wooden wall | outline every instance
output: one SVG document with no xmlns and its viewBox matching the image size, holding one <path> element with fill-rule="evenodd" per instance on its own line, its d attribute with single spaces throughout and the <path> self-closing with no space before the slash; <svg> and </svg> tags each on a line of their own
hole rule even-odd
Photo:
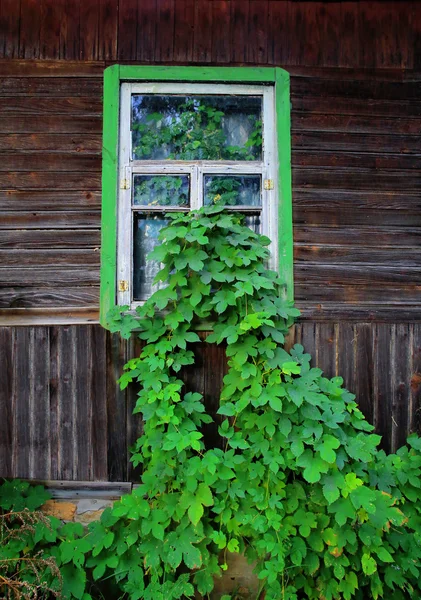
<svg viewBox="0 0 421 600">
<path fill-rule="evenodd" d="M 127 464 L 128 448 L 140 426 L 130 412 L 134 397 L 121 393 L 114 382 L 124 360 L 134 350 L 96 326 L 99 284 L 102 98 L 102 72 L 114 61 L 163 64 L 279 65 L 291 72 L 293 192 L 295 259 L 295 296 L 304 316 L 291 336 L 302 343 L 328 375 L 342 374 L 348 388 L 357 393 L 363 411 L 384 436 L 384 448 L 397 448 L 410 430 L 419 430 L 421 367 L 421 212 L 421 5 L 418 1 L 332 2 L 257 0 L 0 0 L 0 325 L 0 346 L 6 364 L 0 373 L 0 437 L 0 474 L 56 479 L 123 480 L 134 476 Z M 204 392 L 212 409 L 224 367 L 223 350 L 210 347 L 199 351 L 200 368 L 186 374 L 190 386 Z"/>
</svg>

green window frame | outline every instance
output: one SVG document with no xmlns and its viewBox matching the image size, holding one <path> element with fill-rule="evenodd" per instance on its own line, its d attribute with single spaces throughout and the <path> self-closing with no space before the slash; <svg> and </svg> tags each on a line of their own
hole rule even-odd
<svg viewBox="0 0 421 600">
<path fill-rule="evenodd" d="M 104 106 L 103 129 L 102 180 L 101 264 L 100 293 L 100 323 L 107 328 L 107 312 L 117 304 L 117 224 L 119 179 L 120 91 L 122 82 L 146 82 L 209 83 L 274 85 L 277 152 L 277 170 L 278 180 L 275 192 L 278 208 L 278 261 L 280 278 L 285 282 L 285 296 L 289 301 L 293 301 L 293 241 L 292 218 L 291 163 L 290 121 L 290 97 L 289 74 L 281 68 L 217 67 L 181 67 L 113 65 L 104 70 Z"/>
</svg>

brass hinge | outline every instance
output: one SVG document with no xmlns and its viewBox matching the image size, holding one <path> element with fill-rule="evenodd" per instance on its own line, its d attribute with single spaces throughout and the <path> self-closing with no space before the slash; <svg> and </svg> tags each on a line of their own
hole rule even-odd
<svg viewBox="0 0 421 600">
<path fill-rule="evenodd" d="M 120 183 L 120 189 L 125 190 L 131 189 L 130 188 L 130 181 L 127 179 L 122 179 Z"/>
<path fill-rule="evenodd" d="M 120 280 L 118 286 L 119 292 L 123 292 L 128 291 L 129 287 L 128 281 L 126 280 Z"/>
<path fill-rule="evenodd" d="M 267 190 L 273 190 L 274 188 L 274 183 L 273 179 L 265 179 L 264 182 L 264 189 Z"/>
</svg>

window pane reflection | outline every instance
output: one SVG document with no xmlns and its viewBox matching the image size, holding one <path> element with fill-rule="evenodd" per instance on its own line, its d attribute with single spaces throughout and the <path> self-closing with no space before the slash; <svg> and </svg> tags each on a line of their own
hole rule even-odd
<svg viewBox="0 0 421 600">
<path fill-rule="evenodd" d="M 233 176 L 230 175 L 205 175 L 204 180 L 204 204 L 209 205 L 217 203 L 227 206 L 261 206 L 261 177 L 258 175 Z"/>
<path fill-rule="evenodd" d="M 175 95 L 171 96 L 133 94 L 131 104 L 132 160 L 262 160 L 262 96 L 213 96 L 197 95 L 191 96 Z"/>
<path fill-rule="evenodd" d="M 140 301 L 146 300 L 149 296 L 161 287 L 160 283 L 153 285 L 153 281 L 161 266 L 158 261 L 146 260 L 146 256 L 159 244 L 158 235 L 161 228 L 168 225 L 169 221 L 160 215 L 144 214 L 134 213 L 133 252 L 133 300 Z"/>
<path fill-rule="evenodd" d="M 185 207 L 189 206 L 189 175 L 134 175 L 133 196 L 133 204 L 140 206 L 176 206 Z"/>
</svg>

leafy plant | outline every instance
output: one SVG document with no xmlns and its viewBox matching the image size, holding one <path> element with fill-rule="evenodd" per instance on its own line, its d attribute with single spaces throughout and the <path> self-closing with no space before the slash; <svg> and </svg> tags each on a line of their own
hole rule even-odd
<svg viewBox="0 0 421 600">
<path fill-rule="evenodd" d="M 418 513 L 411 503 L 420 498 L 415 473 L 405 479 L 396 466 L 419 472 L 419 457 L 406 449 L 391 458 L 378 453 L 379 439 L 358 409 L 354 396 L 342 388 L 342 378 L 325 379 L 320 369 L 310 368 L 310 356 L 297 344 L 289 353 L 282 347 L 289 322 L 299 313 L 282 299 L 282 282 L 264 266 L 269 240 L 244 227 L 240 218 L 214 205 L 188 214 L 171 215 L 171 224 L 160 233 L 163 243 L 149 255 L 164 265 L 156 279 L 168 285 L 151 296 L 135 317 L 115 311 L 114 328 L 127 338 L 135 328 L 145 344 L 140 357 L 129 360 L 120 382 L 123 388 L 135 380 L 141 385 L 135 411 L 142 414 L 145 432 L 135 445 L 132 462 L 143 465 L 142 481 L 135 493 L 115 505 L 100 525 L 103 537 L 114 531 L 118 521 L 125 532 L 97 555 L 102 565 L 96 576 L 111 571 L 106 562 L 113 555 L 121 587 L 134 598 L 193 596 L 194 589 L 204 596 L 212 591 L 214 578 L 226 568 L 225 552 L 243 552 L 256 566 L 267 600 L 379 598 L 391 593 L 395 599 L 419 597 L 418 574 L 420 554 Z M 204 319 L 215 321 L 214 331 L 206 341 L 226 345 L 228 372 L 224 379 L 219 412 L 223 419 L 218 431 L 225 441 L 223 449 L 204 448 L 202 426 L 210 422 L 200 393 L 183 393 L 183 383 L 178 374 L 183 366 L 195 363 L 191 344 L 200 341 L 194 325 Z"/>
<path fill-rule="evenodd" d="M 63 597 L 90 600 L 93 593 L 86 583 L 91 579 L 107 586 L 107 597 L 112 597 L 112 589 L 134 600 L 155 600 L 208 597 L 217 578 L 227 569 L 227 552 L 244 553 L 255 567 L 266 600 L 358 600 L 390 597 L 394 600 L 415 600 L 421 597 L 420 574 L 421 544 L 421 439 L 410 436 L 408 446 L 389 456 L 378 450 L 379 439 L 358 409 L 354 396 L 342 387 L 342 378 L 326 379 L 320 370 L 310 366 L 310 357 L 299 344 L 286 351 L 283 338 L 298 311 L 283 300 L 283 286 L 276 273 L 265 269 L 269 240 L 245 227 L 240 216 L 226 213 L 217 205 L 186 214 L 170 214 L 171 224 L 160 232 L 162 243 L 150 256 L 164 265 L 156 279 L 166 284 L 132 315 L 124 308 L 113 312 L 113 328 L 127 338 L 135 332 L 144 343 L 140 356 L 130 359 L 119 382 L 123 388 L 135 381 L 140 389 L 135 411 L 143 416 L 144 430 L 133 450 L 133 463 L 144 467 L 140 485 L 104 512 L 99 522 L 92 523 L 86 532 L 76 524 L 54 527 L 50 546 L 45 530 L 39 541 L 45 556 L 54 557 L 63 577 Z M 219 405 L 221 448 L 205 448 L 202 427 L 211 422 L 200 393 L 185 390 L 180 374 L 183 367 L 194 364 L 194 344 L 201 341 L 194 327 L 205 319 L 215 322 L 207 342 L 225 345 L 228 365 Z M 30 538 L 29 548 L 35 553 L 38 541 Z M 10 503 L 0 494 L 1 505 L 8 510 Z M 226 594 L 221 600 L 234 600 Z"/>
</svg>

